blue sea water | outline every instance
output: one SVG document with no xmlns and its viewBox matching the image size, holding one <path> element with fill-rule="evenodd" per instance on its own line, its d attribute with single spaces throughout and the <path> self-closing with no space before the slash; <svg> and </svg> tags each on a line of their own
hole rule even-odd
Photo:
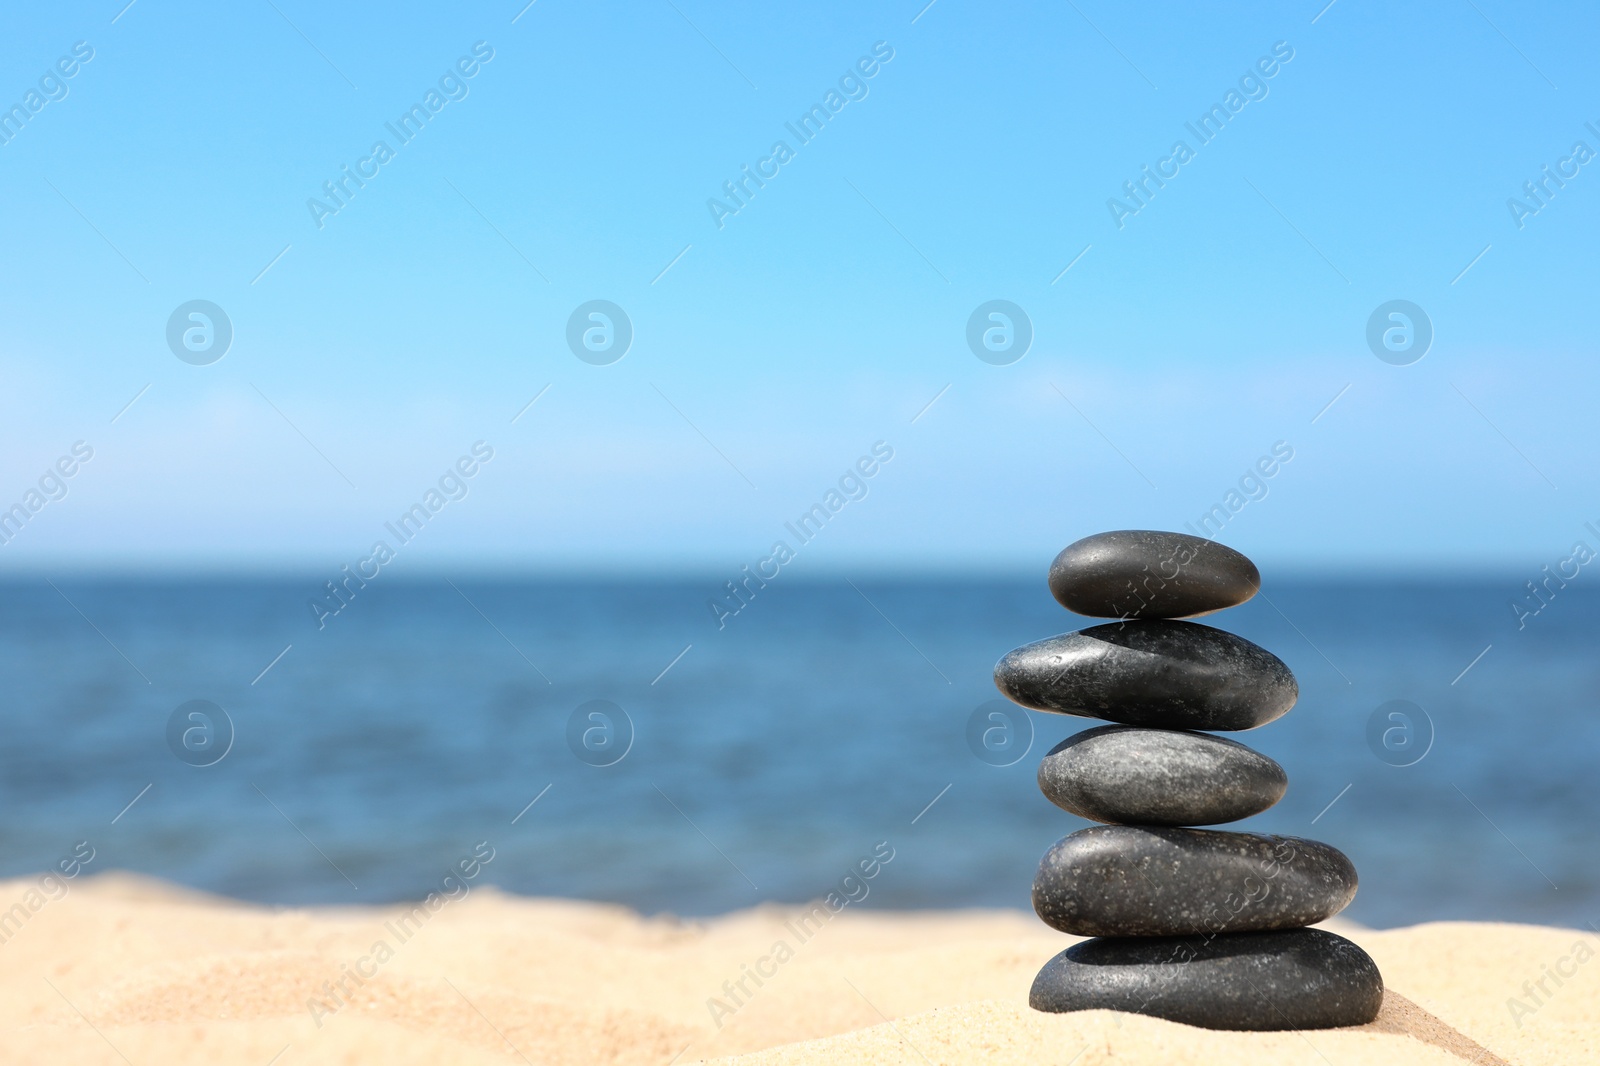
<svg viewBox="0 0 1600 1066">
<path fill-rule="evenodd" d="M 483 840 L 496 855 L 478 879 L 517 893 L 585 898 L 691 915 L 822 896 L 882 840 L 895 857 L 871 883 L 865 907 L 1025 907 L 1037 858 L 1055 839 L 1085 824 L 1044 801 L 1032 780 L 1039 755 L 1092 721 L 1029 712 L 1031 751 L 1005 767 L 980 760 L 968 743 L 970 717 L 994 698 L 992 664 L 1017 644 L 1091 624 L 1057 608 L 1040 579 L 774 581 L 720 631 L 705 604 L 719 582 L 374 581 L 319 631 L 305 603 L 321 581 L 35 580 L 4 586 L 0 780 L 0 876 L 38 873 L 89 840 L 96 870 L 128 869 L 244 899 L 283 904 L 374 903 L 424 895 Z M 1461 917 L 1583 926 L 1600 919 L 1600 850 L 1592 846 L 1600 746 L 1600 598 L 1574 582 L 1520 629 L 1509 605 L 1523 584 L 1511 574 L 1499 582 L 1271 581 L 1256 601 L 1205 620 L 1272 649 L 1296 671 L 1302 698 L 1287 717 L 1239 738 L 1283 763 L 1291 779 L 1284 801 L 1238 827 L 1314 836 L 1348 852 L 1363 880 L 1348 917 L 1379 927 Z M 173 713 L 193 699 L 225 710 L 233 740 L 220 760 L 228 724 Z M 574 711 L 600 699 L 626 713 L 576 723 Z M 1392 699 L 1416 705 L 1408 720 L 1372 717 Z"/>
</svg>

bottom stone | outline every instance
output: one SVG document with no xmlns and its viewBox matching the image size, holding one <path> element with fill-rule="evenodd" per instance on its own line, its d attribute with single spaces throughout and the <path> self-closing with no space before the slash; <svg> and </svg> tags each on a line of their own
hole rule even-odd
<svg viewBox="0 0 1600 1066">
<path fill-rule="evenodd" d="M 1375 963 L 1361 948 L 1339 936 L 1316 928 L 1282 931 L 1226 934 L 1213 936 L 1095 938 L 1078 943 L 1052 959 L 1036 976 L 1030 995 L 1030 1007 L 1047 1012 L 1108 1009 L 1136 1013 L 1205 1028 L 1254 1031 L 1325 1028 L 1359 1025 L 1375 1019 L 1383 998 L 1383 982 Z"/>
</svg>

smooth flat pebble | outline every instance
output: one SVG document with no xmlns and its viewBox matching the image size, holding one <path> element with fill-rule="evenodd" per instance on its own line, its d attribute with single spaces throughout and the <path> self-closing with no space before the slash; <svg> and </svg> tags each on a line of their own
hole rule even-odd
<svg viewBox="0 0 1600 1066">
<path fill-rule="evenodd" d="M 1047 582 L 1055 599 L 1072 612 L 1094 617 L 1125 618 L 1177 618 L 1203 615 L 1248 601 L 1260 587 L 1260 572 L 1246 556 L 1219 543 L 1184 533 L 1142 530 L 1123 530 L 1100 533 L 1078 540 L 1061 551 L 1051 565 Z"/>
<path fill-rule="evenodd" d="M 1048 926 L 1078 936 L 1179 936 L 1197 933 L 1265 931 L 1297 928 L 1321 922 L 1345 908 L 1358 890 L 1357 872 L 1347 857 L 1331 845 L 1296 837 L 1183 828 L 1116 826 L 1093 826 L 1060 839 L 1042 858 L 1031 892 L 1035 911 Z"/>
<path fill-rule="evenodd" d="M 1253 1030 L 1319 1029 L 1366 1024 L 1376 1018 L 1383 999 L 1383 981 L 1375 963 L 1360 947 L 1335 934 L 1312 928 L 1277 932 L 1239 933 L 1211 937 L 1100 938 L 1080 942 L 1053 958 L 1034 979 L 1029 1002 L 1035 1010 L 1054 1012 L 1099 1009 L 1126 1011 L 1212 1029 Z"/>
<path fill-rule="evenodd" d="M 1145 620 L 1101 625 L 1024 645 L 1006 654 L 995 667 L 995 684 L 1006 697 L 1028 708 L 1157 728 L 1219 730 L 1244 730 L 1267 724 L 1291 710 L 1299 690 L 1290 669 L 1277 657 L 1244 638 L 1202 624 L 1178 621 Z"/>
<path fill-rule="evenodd" d="M 1061 809 L 1096 822 L 1131 825 L 1174 826 L 1214 825 L 1236 821 L 1267 810 L 1281 799 L 1287 788 L 1287 774 L 1276 761 L 1238 742 L 1201 733 L 1111 725 L 1086 730 L 1062 741 L 1045 756 L 1038 769 L 1038 785 L 1045 796 Z"/>
</svg>

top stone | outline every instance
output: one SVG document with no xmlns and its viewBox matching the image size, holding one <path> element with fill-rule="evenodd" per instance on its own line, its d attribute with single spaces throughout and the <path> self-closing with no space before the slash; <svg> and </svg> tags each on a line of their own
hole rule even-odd
<svg viewBox="0 0 1600 1066">
<path fill-rule="evenodd" d="M 1090 617 L 1167 619 L 1198 616 L 1244 603 L 1257 592 L 1261 581 L 1257 568 L 1245 555 L 1213 541 L 1183 533 L 1140 530 L 1102 532 L 1077 541 L 1061 551 L 1050 567 L 1048 582 L 1052 594 L 1066 609 Z"/>
</svg>

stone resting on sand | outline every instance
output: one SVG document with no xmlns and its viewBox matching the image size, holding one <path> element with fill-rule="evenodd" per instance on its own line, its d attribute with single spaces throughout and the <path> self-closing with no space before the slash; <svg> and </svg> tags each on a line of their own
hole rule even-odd
<svg viewBox="0 0 1600 1066">
<path fill-rule="evenodd" d="M 1037 776 L 1043 795 L 1064 810 L 1101 824 L 1063 837 L 1043 858 L 1031 890 L 1035 911 L 1048 926 L 1088 938 L 1051 959 L 1035 978 L 1029 1004 L 1040 1011 L 1060 1012 L 1100 1008 L 1134 1012 L 1212 1029 L 1279 1030 L 1359 1025 L 1374 1020 L 1383 997 L 1383 981 L 1372 959 L 1351 941 L 1308 927 L 1341 911 L 1357 892 L 1357 872 L 1340 850 L 1298 837 L 1193 828 L 1237 821 L 1268 809 L 1284 795 L 1288 778 L 1278 763 L 1242 744 L 1200 730 L 1238 731 L 1262 726 L 1288 713 L 1299 695 L 1294 676 L 1280 659 L 1252 643 L 1220 629 L 1180 620 L 1243 604 L 1259 589 L 1259 572 L 1243 554 L 1203 538 L 1170 532 L 1118 531 L 1089 536 L 1064 548 L 1049 569 L 1049 588 L 1060 604 L 1081 615 L 1118 620 L 1026 645 L 1009 652 L 995 667 L 995 683 L 1010 700 L 1033 709 L 1115 722 L 1071 736 L 1046 754 Z"/>
</svg>

